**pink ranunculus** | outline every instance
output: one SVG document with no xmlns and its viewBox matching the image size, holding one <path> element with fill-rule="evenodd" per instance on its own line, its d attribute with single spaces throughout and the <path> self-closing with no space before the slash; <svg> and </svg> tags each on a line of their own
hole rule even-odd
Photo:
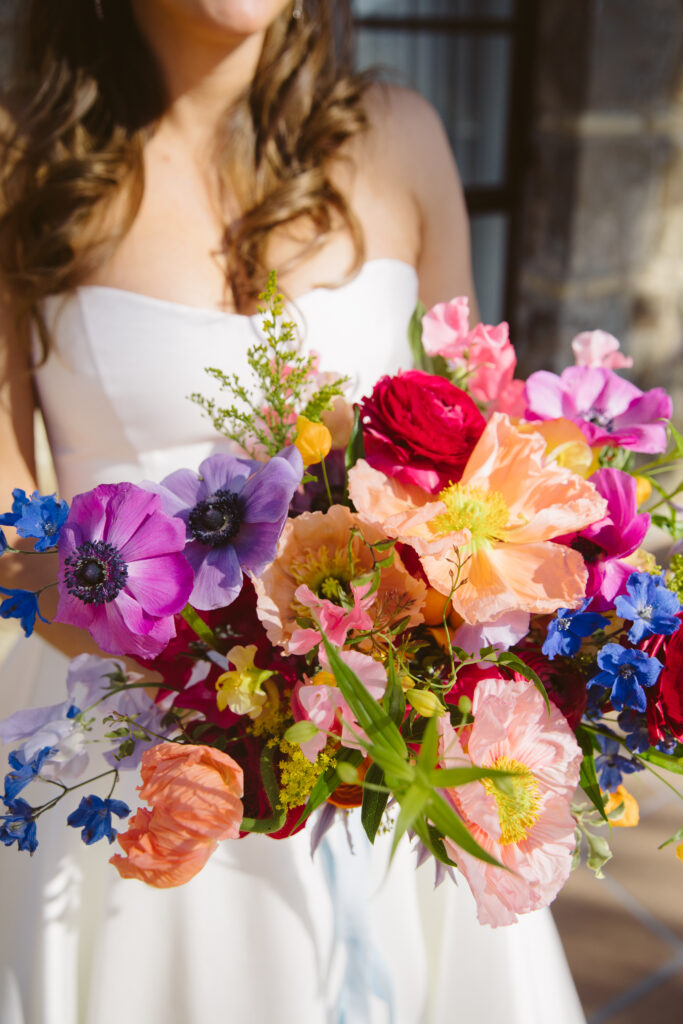
<svg viewBox="0 0 683 1024">
<path fill-rule="evenodd" d="M 549 905 L 569 877 L 575 844 L 574 823 L 569 804 L 578 781 L 582 754 L 563 714 L 551 703 L 550 715 L 540 694 L 529 681 L 486 678 L 477 683 L 473 701 L 474 722 L 464 744 L 445 716 L 440 721 L 440 763 L 445 768 L 472 765 L 501 768 L 515 773 L 504 790 L 489 782 L 478 781 L 444 791 L 478 843 L 510 870 L 487 864 L 464 851 L 449 839 L 444 840 L 447 850 L 465 876 L 475 898 L 480 922 L 495 926 L 514 923 L 519 915 Z"/>
<path fill-rule="evenodd" d="M 211 747 L 165 742 L 145 751 L 142 758 L 140 796 L 152 809 L 140 808 L 130 823 L 128 831 L 117 838 L 127 856 L 115 855 L 110 861 L 124 878 L 136 878 L 158 888 L 167 888 L 183 884 L 200 871 L 217 846 L 219 840 L 239 837 L 239 828 L 243 815 L 243 769 L 228 754 Z"/>
<path fill-rule="evenodd" d="M 642 392 L 634 385 L 609 369 L 602 367 L 575 366 L 566 368 L 560 376 L 542 370 L 530 375 L 526 383 L 527 419 L 534 420 L 568 418 L 578 425 L 591 446 L 620 446 L 638 452 L 657 453 L 665 450 L 667 442 L 666 425 L 661 421 L 670 419 L 672 412 L 672 400 L 661 387 Z"/>
<path fill-rule="evenodd" d="M 174 616 L 185 606 L 193 587 L 192 569 L 182 554 L 185 544 L 185 524 L 163 512 L 160 497 L 130 483 L 104 484 L 74 498 L 59 540 L 59 601 L 55 620 L 87 629 L 105 652 L 152 658 L 159 654 L 175 634 Z"/>
<path fill-rule="evenodd" d="M 467 296 L 459 296 L 448 302 L 436 304 L 422 317 L 422 341 L 425 352 L 430 356 L 439 355 L 447 359 L 455 358 L 461 355 L 463 342 L 469 331 L 469 302 Z"/>
<path fill-rule="evenodd" d="M 593 330 L 580 333 L 574 337 L 571 343 L 575 358 L 575 364 L 579 366 L 602 367 L 609 369 L 629 368 L 633 366 L 633 360 L 619 352 L 620 344 L 617 338 L 603 330 Z"/>
</svg>

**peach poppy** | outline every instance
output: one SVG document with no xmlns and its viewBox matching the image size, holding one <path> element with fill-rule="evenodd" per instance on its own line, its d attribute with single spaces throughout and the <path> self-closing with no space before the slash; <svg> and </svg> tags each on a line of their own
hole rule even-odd
<svg viewBox="0 0 683 1024">
<path fill-rule="evenodd" d="M 118 839 L 126 856 L 116 855 L 110 861 L 124 878 L 136 878 L 158 888 L 165 888 L 183 884 L 199 872 L 216 848 L 219 840 L 238 837 L 243 814 L 243 775 L 241 767 L 228 755 L 212 747 L 163 742 L 145 751 L 142 757 L 140 795 L 152 808 L 139 808 L 126 833 L 119 834 Z"/>
<path fill-rule="evenodd" d="M 487 779 L 448 789 L 443 792 L 462 817 L 476 841 L 510 871 L 478 860 L 446 837 L 444 844 L 466 879 L 476 900 L 479 921 L 495 926 L 514 923 L 519 915 L 549 905 L 569 877 L 575 843 L 575 824 L 569 805 L 578 780 L 582 754 L 564 715 L 551 703 L 549 713 L 539 692 L 528 681 L 485 678 L 478 681 L 473 698 L 474 722 L 466 739 L 454 730 L 446 716 L 440 719 L 440 763 L 446 768 L 472 765 L 501 768 L 513 772 L 505 787 Z"/>
<path fill-rule="evenodd" d="M 336 604 L 340 591 L 353 599 L 352 581 L 370 570 L 373 562 L 369 544 L 385 538 L 387 534 L 371 525 L 365 525 L 346 506 L 334 505 L 326 512 L 303 513 L 285 524 L 274 561 L 254 582 L 257 598 L 257 613 L 266 630 L 269 641 L 288 650 L 293 633 L 301 633 L 297 617 L 310 617 L 310 609 L 297 598 L 297 591 L 303 595 L 312 593 L 315 599 Z M 400 617 L 409 616 L 412 626 L 422 622 L 420 611 L 425 599 L 426 587 L 406 571 L 397 552 L 391 566 L 381 570 L 380 583 L 371 604 L 362 601 L 362 611 L 368 615 L 368 624 L 381 617 L 384 623 L 388 608 L 400 609 Z"/>
<path fill-rule="evenodd" d="M 375 525 L 416 549 L 430 585 L 443 594 L 450 594 L 457 578 L 458 586 L 452 596 L 453 609 L 468 623 L 491 621 L 512 610 L 548 615 L 561 607 L 577 607 L 585 595 L 587 573 L 581 554 L 563 545 L 551 543 L 553 538 L 577 531 L 605 516 L 606 504 L 593 485 L 545 456 L 546 442 L 539 433 L 525 434 L 516 429 L 505 414 L 494 413 L 471 455 L 460 481 L 445 488 L 435 497 L 415 487 L 409 489 L 360 462 L 349 472 L 349 492 L 362 520 Z"/>
</svg>

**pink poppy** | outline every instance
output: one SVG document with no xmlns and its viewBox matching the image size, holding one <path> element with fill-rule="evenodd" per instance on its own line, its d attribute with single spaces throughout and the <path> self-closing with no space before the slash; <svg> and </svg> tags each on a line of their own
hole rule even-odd
<svg viewBox="0 0 683 1024">
<path fill-rule="evenodd" d="M 446 848 L 466 878 L 476 900 L 479 921 L 495 926 L 514 923 L 518 915 L 549 905 L 569 877 L 575 843 L 575 824 L 569 805 L 578 781 L 582 754 L 565 718 L 552 703 L 549 714 L 541 695 L 529 681 L 488 678 L 477 683 L 473 701 L 474 722 L 464 743 L 445 717 L 440 720 L 440 763 L 444 768 L 473 765 L 499 768 L 514 772 L 503 789 L 491 781 L 475 782 L 443 791 L 467 825 L 476 841 L 510 870 L 506 871 L 471 856 L 449 839 L 445 839 Z"/>
</svg>

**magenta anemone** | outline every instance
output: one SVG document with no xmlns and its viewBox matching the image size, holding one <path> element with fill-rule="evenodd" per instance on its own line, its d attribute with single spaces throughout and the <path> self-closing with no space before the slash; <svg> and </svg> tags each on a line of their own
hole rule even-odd
<svg viewBox="0 0 683 1024">
<path fill-rule="evenodd" d="M 55 620 L 87 629 L 105 652 L 151 658 L 160 653 L 175 634 L 174 616 L 185 606 L 192 588 L 192 570 L 182 553 L 185 541 L 185 532 L 181 524 L 163 511 L 160 497 L 130 483 L 97 486 L 94 490 L 75 497 L 59 539 L 59 602 Z"/>
</svg>

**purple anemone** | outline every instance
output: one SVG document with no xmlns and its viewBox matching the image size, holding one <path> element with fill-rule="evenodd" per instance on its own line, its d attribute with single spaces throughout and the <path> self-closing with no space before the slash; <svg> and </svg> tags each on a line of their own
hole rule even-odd
<svg viewBox="0 0 683 1024">
<path fill-rule="evenodd" d="M 570 419 L 579 426 L 591 446 L 613 445 L 648 454 L 664 451 L 667 443 L 666 425 L 660 421 L 671 418 L 673 401 L 661 387 L 642 392 L 634 385 L 609 369 L 599 367 L 575 366 L 564 370 L 560 377 L 545 370 L 531 374 L 526 383 L 527 419 L 553 419 L 562 417 Z"/>
<path fill-rule="evenodd" d="M 192 571 L 182 553 L 185 541 L 183 526 L 163 511 L 160 497 L 130 483 L 97 486 L 94 490 L 75 497 L 59 539 L 59 602 L 55 620 L 87 629 L 104 651 L 150 658 L 160 653 L 175 634 L 174 616 L 185 606 L 192 588 Z"/>
<path fill-rule="evenodd" d="M 650 524 L 650 515 L 637 512 L 636 481 L 631 475 L 614 468 L 603 468 L 588 478 L 608 504 L 607 516 L 585 528 L 571 540 L 571 546 L 583 555 L 588 571 L 586 595 L 593 598 L 590 611 L 604 611 L 612 608 L 617 595 L 625 594 L 627 581 L 635 567 L 624 560 L 642 544 Z M 566 544 L 571 539 L 561 538 Z"/>
<path fill-rule="evenodd" d="M 225 454 L 215 454 L 202 462 L 198 473 L 185 469 L 176 471 L 164 479 L 160 485 L 145 485 L 158 492 L 166 512 L 177 517 L 185 524 L 187 540 L 184 554 L 195 573 L 194 586 L 190 600 L 192 605 L 202 611 L 228 606 L 240 593 L 244 571 L 257 576 L 273 560 L 292 497 L 301 480 L 304 467 L 298 449 L 291 445 L 265 463 Z"/>
</svg>

